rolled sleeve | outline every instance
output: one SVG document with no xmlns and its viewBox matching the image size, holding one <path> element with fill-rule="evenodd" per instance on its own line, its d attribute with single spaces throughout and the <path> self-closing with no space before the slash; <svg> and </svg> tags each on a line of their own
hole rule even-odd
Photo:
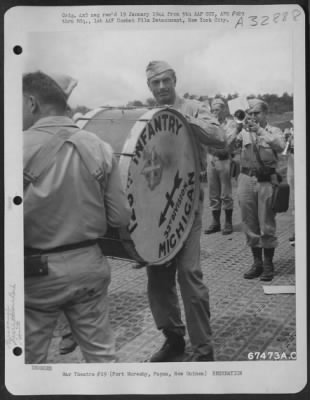
<svg viewBox="0 0 310 400">
<path fill-rule="evenodd" d="M 188 120 L 193 131 L 197 138 L 202 144 L 219 149 L 224 149 L 226 146 L 226 137 L 225 132 L 223 128 L 219 126 L 218 122 L 212 117 L 208 111 L 202 108 L 197 112 L 197 117 L 193 117 L 189 116 Z"/>
</svg>

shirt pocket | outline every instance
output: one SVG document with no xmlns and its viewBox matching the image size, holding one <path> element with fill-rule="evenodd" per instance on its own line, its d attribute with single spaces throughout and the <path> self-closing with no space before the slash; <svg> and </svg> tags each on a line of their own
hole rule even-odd
<svg viewBox="0 0 310 400">
<path fill-rule="evenodd" d="M 270 146 L 266 145 L 259 145 L 259 154 L 261 158 L 262 162 L 264 162 L 268 163 L 276 161 L 276 158 L 274 153 Z"/>
<path fill-rule="evenodd" d="M 243 144 L 243 145 L 241 153 L 241 160 L 244 162 L 249 162 L 253 161 L 253 157 L 251 149 L 251 144 Z"/>
</svg>

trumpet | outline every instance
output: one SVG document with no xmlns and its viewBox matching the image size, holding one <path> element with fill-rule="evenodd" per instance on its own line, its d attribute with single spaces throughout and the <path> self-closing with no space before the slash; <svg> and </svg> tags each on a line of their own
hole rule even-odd
<svg viewBox="0 0 310 400">
<path fill-rule="evenodd" d="M 239 109 L 235 111 L 234 116 L 233 116 L 236 123 L 241 124 L 242 122 L 242 124 L 246 121 L 247 117 L 246 112 L 244 111 L 245 110 Z"/>
<path fill-rule="evenodd" d="M 241 109 L 237 109 L 239 110 L 236 110 L 233 116 L 234 120 L 237 124 L 242 124 L 244 129 L 247 131 L 251 131 L 251 123 L 257 123 L 257 120 L 254 118 L 248 115 L 244 110 Z"/>
<path fill-rule="evenodd" d="M 285 154 L 286 156 L 290 148 L 290 140 L 287 140 L 286 143 L 285 147 L 282 153 L 281 154 L 285 156 Z"/>
</svg>

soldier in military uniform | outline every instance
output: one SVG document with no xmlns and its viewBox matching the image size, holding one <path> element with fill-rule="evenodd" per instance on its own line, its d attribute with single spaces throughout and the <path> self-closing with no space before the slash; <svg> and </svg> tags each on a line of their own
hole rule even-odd
<svg viewBox="0 0 310 400">
<path fill-rule="evenodd" d="M 158 329 L 162 330 L 166 338 L 165 345 L 151 357 L 150 362 L 162 362 L 171 361 L 175 356 L 184 354 L 185 344 L 184 338 L 185 328 L 181 315 L 176 287 L 176 275 L 179 283 L 184 306 L 186 322 L 193 353 L 187 361 L 213 361 L 214 359 L 210 318 L 209 292 L 203 280 L 200 264 L 200 248 L 201 222 L 203 202 L 203 191 L 201 188 L 199 207 L 195 215 L 193 225 L 183 247 L 173 260 L 169 266 L 147 266 L 148 280 L 148 293 L 151 311 Z M 146 71 L 148 85 L 158 105 L 170 105 L 185 115 L 191 126 L 198 149 L 201 168 L 205 168 L 206 150 L 205 146 L 214 146 L 221 149 L 226 145 L 224 132 L 217 121 L 208 110 L 205 104 L 194 100 L 185 99 L 178 96 L 175 91 L 176 83 L 176 75 L 172 67 L 166 61 L 153 61 L 148 64 Z"/>
<path fill-rule="evenodd" d="M 248 119 L 244 129 L 237 135 L 233 135 L 228 138 L 228 142 L 231 144 L 237 141 L 241 141 L 242 148 L 241 153 L 241 169 L 238 181 L 238 197 L 241 210 L 241 215 L 248 246 L 250 247 L 252 252 L 254 261 L 251 267 L 244 275 L 244 279 L 252 279 L 258 277 L 263 281 L 269 281 L 273 279 L 274 275 L 274 269 L 273 260 L 275 249 L 278 244 L 276 233 L 276 223 L 275 214 L 272 208 L 273 182 L 277 178 L 276 171 L 278 160 L 277 154 L 284 150 L 285 144 L 279 128 L 271 126 L 267 121 L 268 105 L 263 101 L 259 99 L 252 99 L 248 101 L 250 107 L 247 111 Z"/>
<path fill-rule="evenodd" d="M 285 139 L 287 144 L 287 152 L 286 150 L 287 158 L 287 181 L 290 187 L 290 200 L 292 211 L 293 216 L 294 214 L 294 189 L 295 191 L 294 182 L 294 133 L 293 128 L 294 127 L 285 129 L 284 134 Z M 290 235 L 289 241 L 292 246 L 295 246 L 295 232 L 294 232 Z"/>
<path fill-rule="evenodd" d="M 221 230 L 221 225 L 220 221 L 221 209 L 225 210 L 225 224 L 221 234 L 226 235 L 231 234 L 233 230 L 232 220 L 233 206 L 231 175 L 231 155 L 227 149 L 219 149 L 209 148 L 207 159 L 208 159 L 207 169 L 208 185 L 209 200 L 213 218 L 210 226 L 205 230 L 204 234 L 210 234 L 218 232 Z M 226 131 L 232 128 L 234 129 L 236 123 L 231 119 L 227 118 L 226 105 L 223 99 L 219 98 L 214 98 L 211 103 L 211 112 L 218 120 L 222 128 Z"/>
</svg>

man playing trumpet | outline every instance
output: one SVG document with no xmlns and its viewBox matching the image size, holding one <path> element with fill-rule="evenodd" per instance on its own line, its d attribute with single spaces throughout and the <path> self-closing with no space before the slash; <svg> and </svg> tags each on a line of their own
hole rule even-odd
<svg viewBox="0 0 310 400">
<path fill-rule="evenodd" d="M 276 226 L 275 213 L 272 209 L 273 184 L 275 183 L 278 158 L 277 154 L 283 152 L 285 145 L 280 129 L 272 126 L 267 121 L 268 107 L 266 103 L 259 99 L 248 100 L 249 106 L 246 119 L 243 123 L 243 129 L 237 136 L 236 131 L 228 140 L 232 145 L 236 140 L 241 142 L 242 147 L 241 156 L 241 169 L 238 181 L 238 198 L 241 210 L 241 216 L 244 229 L 246 236 L 247 243 L 251 248 L 253 256 L 253 263 L 249 270 L 245 272 L 244 279 L 252 279 L 260 276 L 260 280 L 265 281 L 269 281 L 273 279 L 274 275 L 273 259 L 275 250 L 278 244 L 276 233 Z"/>
</svg>

